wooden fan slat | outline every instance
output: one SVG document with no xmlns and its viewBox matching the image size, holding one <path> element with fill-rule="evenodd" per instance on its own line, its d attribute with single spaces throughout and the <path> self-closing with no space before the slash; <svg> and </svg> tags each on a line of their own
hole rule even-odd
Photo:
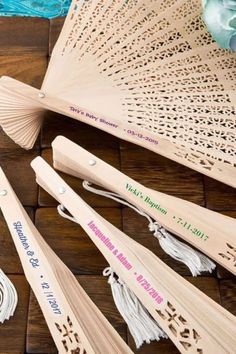
<svg viewBox="0 0 236 354">
<path fill-rule="evenodd" d="M 7 191 L 0 196 L 0 206 L 9 228 L 23 267 L 26 277 L 32 288 L 42 310 L 51 333 L 58 349 L 60 353 L 71 353 L 78 351 L 89 354 L 101 353 L 102 354 L 106 352 L 117 354 L 122 352 L 131 354 L 132 352 L 93 303 L 68 269 L 48 246 L 35 227 L 17 198 L 5 176 L 2 170 L 0 170 L 1 191 Z"/>
<path fill-rule="evenodd" d="M 230 271 L 236 275 L 235 268 L 236 264 L 234 259 L 236 250 L 236 241 L 235 234 L 236 220 L 216 213 L 180 199 L 173 197 L 154 191 L 143 186 L 104 162 L 71 141 L 63 137 L 57 137 L 52 144 L 53 150 L 54 166 L 58 169 L 62 171 L 95 183 L 101 185 L 107 189 L 117 193 L 125 199 L 144 211 L 168 230 L 175 233 L 186 241 L 198 248 Z M 90 160 L 97 161 L 94 166 L 89 165 Z"/>
<path fill-rule="evenodd" d="M 185 345 L 188 346 L 189 353 L 202 353 L 206 352 L 225 353 L 230 352 L 235 345 L 235 326 L 233 325 L 234 319 L 230 320 L 233 317 L 223 309 L 217 312 L 218 306 L 209 300 L 205 300 L 205 296 L 198 291 L 195 292 L 190 285 L 178 276 L 158 259 L 149 251 L 132 240 L 97 214 L 78 197 L 71 188 L 39 157 L 32 162 L 32 166 L 36 173 L 37 180 L 42 187 L 57 198 L 77 220 L 103 254 L 109 263 L 116 272 L 128 285 L 133 290 L 149 311 L 167 333 L 181 352 L 185 353 L 186 349 Z M 102 243 L 91 225 L 96 225 L 96 230 L 100 230 L 103 234 L 109 237 L 110 241 L 126 258 L 131 266 L 127 269 L 109 249 Z M 152 300 L 144 289 L 138 285 L 136 278 L 140 274 L 154 286 L 163 300 L 154 304 Z M 177 300 L 177 288 L 181 288 L 180 293 L 187 289 L 188 299 L 194 291 L 193 299 L 199 304 L 197 309 L 191 305 L 191 310 L 188 309 L 190 298 L 185 303 L 184 296 Z M 177 328 L 172 319 L 167 319 L 173 316 L 178 320 Z M 65 193 L 60 194 L 59 191 L 61 187 L 65 188 Z M 188 333 L 185 339 L 181 338 L 181 333 Z M 207 313 L 215 313 L 216 317 L 211 315 L 209 320 Z M 218 325 L 222 320 L 223 326 Z M 189 336 L 190 332 L 196 334 Z M 173 286 L 171 281 L 174 279 Z M 179 328 L 182 328 L 179 334 Z M 213 326 L 214 319 L 216 321 Z"/>
</svg>

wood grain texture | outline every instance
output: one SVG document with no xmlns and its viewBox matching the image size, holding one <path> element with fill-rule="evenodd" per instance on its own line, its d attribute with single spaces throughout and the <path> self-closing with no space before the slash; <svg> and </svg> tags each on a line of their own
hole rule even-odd
<svg viewBox="0 0 236 354">
<path fill-rule="evenodd" d="M 204 175 L 204 180 L 206 199 L 206 203 L 207 207 L 213 210 L 220 211 L 236 211 L 236 202 L 235 204 L 236 196 L 236 189 L 232 188 L 214 180 L 206 177 Z"/>
<path fill-rule="evenodd" d="M 76 274 L 81 284 L 92 299 L 131 347 L 135 351 L 140 354 L 178 354 L 177 350 L 169 340 L 145 345 L 137 352 L 126 326 L 115 308 L 107 281 L 100 274 L 106 264 L 105 260 L 79 226 L 63 219 L 57 213 L 55 207 L 57 203 L 36 185 L 33 173 L 28 163 L 40 152 L 47 161 L 51 161 L 50 143 L 59 133 L 64 135 L 150 188 L 171 194 L 221 212 L 236 218 L 235 190 L 171 161 L 132 144 L 124 142 L 101 131 L 58 114 L 48 113 L 46 117 L 39 143 L 43 151 L 36 149 L 28 153 L 17 147 L 0 130 L 0 163 L 16 192 L 25 206 L 31 206 L 30 215 L 36 219 L 36 224 L 45 239 L 72 271 Z M 6 226 L 0 215 L 0 266 L 10 277 L 18 289 L 19 303 L 15 317 L 5 324 L 0 326 L 0 354 L 55 354 L 56 350 L 38 305 L 33 294 L 29 295 L 29 287 L 22 273 L 22 269 Z M 35 87 L 39 87 L 46 67 L 47 58 L 51 53 L 64 19 L 51 20 L 14 18 L 0 18 L 0 75 L 7 74 L 30 84 Z M 176 262 L 163 253 L 155 239 L 148 230 L 146 220 L 126 208 L 121 208 L 117 203 L 92 195 L 88 192 L 82 190 L 81 181 L 75 178 L 63 175 L 66 181 L 93 207 L 116 226 L 153 251 L 176 271 L 185 277 L 189 275 L 185 267 Z M 236 315 L 235 309 L 236 297 L 236 284 L 231 274 L 217 266 L 217 271 L 211 276 L 205 275 L 196 279 L 187 278 L 205 293 Z"/>
<path fill-rule="evenodd" d="M 222 300 L 222 305 L 228 310 L 236 316 L 236 281 L 235 279 L 233 279 L 228 280 L 221 280 L 220 283 L 220 293 Z"/>
<path fill-rule="evenodd" d="M 48 41 L 49 23 L 46 19 L 33 18 L 35 19 L 29 18 L 17 17 L 8 18 L 0 17 L 0 25 L 1 29 L 0 34 L 0 55 L 11 54 L 23 54 L 27 53 L 34 54 L 38 53 L 42 56 L 48 55 Z"/>
<path fill-rule="evenodd" d="M 118 312 L 110 295 L 110 288 L 105 278 L 101 276 L 89 275 L 77 276 L 77 279 L 82 286 L 93 301 L 116 329 L 123 338 L 125 340 L 127 340 L 127 330 L 126 325 Z M 30 300 L 27 335 L 27 353 L 36 354 L 46 353 L 51 354 L 57 353 L 57 351 L 51 337 L 45 321 L 42 314 L 35 297 L 31 291 Z"/>
<path fill-rule="evenodd" d="M 121 171 L 144 185 L 162 192 L 194 202 L 200 205 L 204 205 L 204 194 L 202 182 L 202 176 L 198 173 L 152 152 L 141 148 L 121 148 Z"/>
<path fill-rule="evenodd" d="M 0 56 L 0 76 L 10 76 L 14 78 L 22 81 L 27 84 L 31 85 L 37 88 L 40 88 L 43 80 L 47 65 L 47 60 L 46 56 L 32 55 L 7 55 L 5 56 Z"/>
<path fill-rule="evenodd" d="M 27 206 L 37 206 L 37 194 L 38 188 L 35 182 L 34 174 L 30 166 L 31 160 L 38 155 L 39 151 L 35 149 L 34 150 L 26 151 L 19 149 L 15 150 L 11 149 L 1 149 L 1 157 L 0 162 L 1 166 L 5 172 L 11 184 L 22 203 Z"/>
<path fill-rule="evenodd" d="M 107 206 L 116 206 L 118 204 L 106 198 L 101 199 L 100 197 L 86 191 L 82 186 L 82 180 L 78 179 L 62 173 L 61 175 L 65 180 L 76 192 L 80 194 L 82 198 L 86 200 L 92 207 Z M 118 149 L 110 148 L 100 148 L 98 143 L 98 148 L 91 147 L 91 153 L 92 151 L 99 156 L 106 158 L 106 161 L 118 169 L 120 165 L 119 158 L 119 153 Z M 56 206 L 58 203 L 47 193 L 41 188 L 39 190 L 39 206 Z M 52 149 L 46 149 L 42 151 L 42 156 L 46 161 L 52 165 Z"/>
<path fill-rule="evenodd" d="M 64 23 L 64 18 L 56 18 L 50 20 L 49 38 L 49 55 L 51 55 L 52 51 L 57 40 L 61 31 L 62 27 Z"/>
</svg>

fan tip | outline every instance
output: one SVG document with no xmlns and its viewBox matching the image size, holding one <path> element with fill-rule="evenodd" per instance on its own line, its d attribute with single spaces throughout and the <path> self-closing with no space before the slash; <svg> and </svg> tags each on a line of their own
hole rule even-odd
<svg viewBox="0 0 236 354">
<path fill-rule="evenodd" d="M 5 75 L 1 76 L 0 77 L 0 81 L 2 81 L 12 79 L 8 76 Z"/>
<path fill-rule="evenodd" d="M 51 145 L 53 146 L 51 147 L 55 147 L 56 145 L 61 143 L 62 142 L 70 140 L 65 137 L 61 135 L 59 135 L 53 140 Z"/>
<path fill-rule="evenodd" d="M 0 164 L 0 176 L 5 176 L 5 174 Z"/>
<path fill-rule="evenodd" d="M 38 156 L 32 160 L 30 164 L 30 165 L 35 171 L 35 168 L 42 164 L 42 162 L 46 162 L 45 161 L 41 156 Z"/>
<path fill-rule="evenodd" d="M 33 148 L 36 141 L 37 137 L 32 140 L 28 142 L 22 141 L 20 137 L 19 139 L 14 136 L 9 132 L 8 131 L 3 125 L 0 125 L 0 126 L 4 132 L 14 143 L 18 145 L 22 148 L 26 150 L 29 150 Z"/>
</svg>

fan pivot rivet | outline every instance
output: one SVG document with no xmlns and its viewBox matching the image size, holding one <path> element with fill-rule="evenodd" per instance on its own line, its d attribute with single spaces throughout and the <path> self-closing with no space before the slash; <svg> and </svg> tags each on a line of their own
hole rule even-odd
<svg viewBox="0 0 236 354">
<path fill-rule="evenodd" d="M 88 163 L 89 163 L 90 166 L 92 166 L 96 165 L 96 161 L 94 159 L 90 159 Z"/>
<path fill-rule="evenodd" d="M 59 190 L 59 194 L 64 194 L 66 192 L 66 188 L 64 187 L 60 187 Z"/>
</svg>

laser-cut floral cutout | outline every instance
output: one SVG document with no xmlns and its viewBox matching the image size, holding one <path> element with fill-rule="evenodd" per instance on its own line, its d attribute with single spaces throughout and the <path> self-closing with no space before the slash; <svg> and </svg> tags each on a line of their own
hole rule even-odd
<svg viewBox="0 0 236 354">
<path fill-rule="evenodd" d="M 228 243 L 226 243 L 226 247 L 227 246 L 225 251 L 221 253 L 219 253 L 220 256 L 225 259 L 231 263 L 236 267 L 236 247 L 233 246 Z"/>
<path fill-rule="evenodd" d="M 180 343 L 187 352 L 191 349 L 192 353 L 193 347 L 196 348 L 196 353 L 203 354 L 203 350 L 202 350 L 200 345 L 201 337 L 194 328 L 188 324 L 187 320 L 180 314 L 176 310 L 174 306 L 168 301 L 166 307 L 164 311 L 156 310 L 160 317 L 168 322 L 168 326 L 174 336 L 178 338 Z"/>
<path fill-rule="evenodd" d="M 66 352 L 66 353 L 75 354 L 86 354 L 86 352 L 81 343 L 79 337 L 78 333 L 74 331 L 73 326 L 73 324 L 69 316 L 67 316 L 67 323 L 62 325 L 62 326 L 57 323 L 55 323 L 57 329 L 60 333 L 62 337 L 62 343 Z M 74 347 L 74 349 L 70 348 Z"/>
</svg>

